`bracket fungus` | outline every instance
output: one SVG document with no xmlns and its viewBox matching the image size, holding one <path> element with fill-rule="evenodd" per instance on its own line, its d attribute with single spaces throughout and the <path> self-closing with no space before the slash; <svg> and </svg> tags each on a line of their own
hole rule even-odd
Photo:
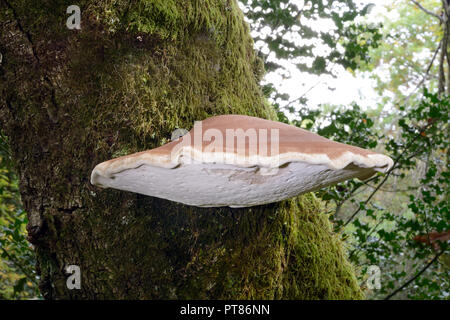
<svg viewBox="0 0 450 320">
<path fill-rule="evenodd" d="M 362 180 L 369 178 L 377 172 L 386 172 L 393 166 L 392 159 L 384 155 L 360 148 L 332 141 L 300 128 L 282 123 L 253 117 L 238 115 L 222 115 L 195 122 L 193 130 L 175 140 L 157 148 L 117 158 L 98 164 L 92 172 L 91 183 L 104 188 L 108 187 L 166 199 L 198 207 L 246 207 L 276 202 L 356 177 Z"/>
</svg>

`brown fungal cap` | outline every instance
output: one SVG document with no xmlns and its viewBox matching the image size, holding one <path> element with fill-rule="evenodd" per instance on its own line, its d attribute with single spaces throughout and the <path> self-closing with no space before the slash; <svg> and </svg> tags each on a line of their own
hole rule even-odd
<svg viewBox="0 0 450 320">
<path fill-rule="evenodd" d="M 385 172 L 394 164 L 389 157 L 364 149 L 332 141 L 305 130 L 286 124 L 247 116 L 235 115 L 215 116 L 194 124 L 194 128 L 187 134 L 175 141 L 154 149 L 110 160 L 97 165 L 92 172 L 91 179 L 92 184 L 140 193 L 198 206 L 222 206 L 243 207 L 278 201 L 355 177 L 363 179 L 370 177 L 378 171 Z"/>
</svg>

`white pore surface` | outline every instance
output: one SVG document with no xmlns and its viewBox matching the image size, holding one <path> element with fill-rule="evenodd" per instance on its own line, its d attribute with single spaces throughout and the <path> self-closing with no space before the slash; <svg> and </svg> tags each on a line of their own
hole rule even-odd
<svg viewBox="0 0 450 320">
<path fill-rule="evenodd" d="M 219 207 L 223 206 L 238 207 L 246 207 L 276 202 L 327 186 L 353 177 L 371 174 L 374 170 L 369 168 L 365 169 L 350 165 L 341 170 L 333 170 L 323 165 L 315 165 L 302 162 L 291 162 L 268 173 L 265 168 L 253 167 L 248 168 L 231 165 L 212 163 L 203 163 L 181 164 L 177 168 L 170 169 L 147 165 L 142 165 L 137 168 L 125 170 L 115 174 L 110 178 L 99 176 L 97 182 L 103 186 L 166 199 L 194 206 L 205 207 Z"/>
</svg>

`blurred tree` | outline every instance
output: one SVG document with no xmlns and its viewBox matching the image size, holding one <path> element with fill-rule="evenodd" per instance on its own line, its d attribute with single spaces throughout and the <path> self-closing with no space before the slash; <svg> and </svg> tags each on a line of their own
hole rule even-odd
<svg viewBox="0 0 450 320">
<path fill-rule="evenodd" d="M 417 1 L 397 1 L 392 2 L 388 8 L 390 12 L 394 12 L 398 15 L 398 19 L 386 19 L 382 44 L 369 52 L 372 58 L 368 64 L 362 64 L 362 70 L 372 71 L 370 75 L 377 81 L 377 89 L 380 95 L 394 97 L 394 101 L 400 104 L 419 98 L 422 92 L 421 88 L 425 87 L 433 91 L 438 89 L 443 94 L 446 75 L 440 71 L 449 66 L 446 58 L 448 47 L 448 22 L 444 23 L 445 17 L 444 13 L 447 9 L 443 7 L 445 2 L 437 0 Z"/>
</svg>

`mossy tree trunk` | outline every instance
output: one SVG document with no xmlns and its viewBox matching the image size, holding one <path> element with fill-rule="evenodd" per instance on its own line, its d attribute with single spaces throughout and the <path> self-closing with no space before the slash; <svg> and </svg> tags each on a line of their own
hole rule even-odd
<svg viewBox="0 0 450 320">
<path fill-rule="evenodd" d="M 160 199 L 109 189 L 103 190 L 89 184 L 90 172 L 97 163 L 122 155 L 156 147 L 166 142 L 175 128 L 190 129 L 195 121 L 214 115 L 235 113 L 275 119 L 274 112 L 264 99 L 258 85 L 263 67 L 255 55 L 248 28 L 235 1 L 215 0 L 78 1 L 81 11 L 81 30 L 68 30 L 66 9 L 73 1 L 0 0 L 0 51 L 3 57 L 0 67 L 0 128 L 9 138 L 19 177 L 22 200 L 29 217 L 28 231 L 30 240 L 36 247 L 41 291 L 45 298 L 110 298 L 129 299 L 192 298 L 345 299 L 362 297 L 352 269 L 346 260 L 342 246 L 313 194 L 280 203 L 244 209 L 191 207 Z M 81 270 L 81 290 L 66 288 L 66 265 L 79 265 Z"/>
</svg>

